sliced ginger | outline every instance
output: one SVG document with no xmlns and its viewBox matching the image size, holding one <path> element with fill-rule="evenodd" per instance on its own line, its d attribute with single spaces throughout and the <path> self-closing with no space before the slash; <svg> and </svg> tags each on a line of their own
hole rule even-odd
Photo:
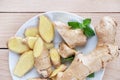
<svg viewBox="0 0 120 80">
<path fill-rule="evenodd" d="M 48 77 L 52 79 L 53 80 L 68 80 L 73 79 L 73 78 L 82 80 L 86 78 L 89 74 L 97 71 L 105 67 L 106 63 L 110 61 L 118 56 L 118 46 L 114 45 L 115 38 L 116 32 L 116 23 L 112 18 L 108 17 L 103 18 L 98 26 L 95 28 L 97 36 L 98 36 L 98 44 L 95 50 L 93 50 L 90 54 L 86 55 L 82 54 L 81 53 L 77 55 L 72 63 L 65 72 L 65 69 L 68 67 L 63 64 L 61 66 L 60 57 L 61 54 L 62 58 L 66 58 L 76 53 L 77 52 L 71 49 L 79 45 L 84 45 L 86 42 L 86 36 L 84 36 L 82 31 L 80 30 L 71 30 L 65 26 L 68 26 L 61 23 L 54 23 L 56 24 L 56 28 L 65 41 L 69 46 L 69 47 L 65 44 L 60 44 L 60 48 L 59 50 L 60 54 L 60 55 L 58 54 L 57 50 L 54 48 L 54 44 L 50 42 L 52 42 L 54 38 L 54 29 L 53 25 L 48 18 L 43 15 L 41 17 L 40 15 L 39 28 L 39 29 L 36 27 L 27 28 L 24 34 L 27 38 L 25 40 L 19 37 L 14 37 L 9 39 L 8 43 L 8 47 L 10 50 L 23 55 L 21 55 L 17 64 L 15 68 L 14 73 L 16 76 L 21 77 L 23 76 L 35 66 L 39 74 L 41 73 L 44 78 Z M 51 69 L 51 66 L 50 57 L 54 66 L 58 68 L 53 71 L 52 73 Z M 31 80 L 46 80 L 48 79 L 34 78 L 32 79 L 28 79 Z M 48 54 L 48 49 L 50 49 L 50 54 Z M 29 48 L 34 50 L 32 51 L 27 51 L 30 49 Z M 76 35 L 72 33 L 76 33 L 77 37 Z M 73 38 L 74 36 L 74 41 L 72 40 Z M 44 39 L 45 43 L 43 41 Z M 81 38 L 79 37 L 82 36 Z M 96 54 L 99 53 L 101 54 Z M 34 63 L 35 61 L 35 65 Z"/>
<path fill-rule="evenodd" d="M 39 27 L 39 32 L 41 36 L 45 42 L 49 43 L 53 40 L 54 36 L 54 29 L 53 24 L 49 21 L 51 20 L 47 20 L 49 19 L 43 15 L 40 16 Z"/>
<path fill-rule="evenodd" d="M 26 40 L 29 47 L 29 48 L 33 49 L 36 41 L 37 39 L 37 37 L 27 37 Z"/>
<path fill-rule="evenodd" d="M 68 67 L 63 64 L 61 65 L 56 69 L 54 70 L 50 76 L 50 78 L 54 77 L 55 76 L 60 72 L 62 72 Z"/>
<path fill-rule="evenodd" d="M 35 43 L 33 51 L 34 55 L 34 57 L 39 57 L 42 52 L 44 47 L 44 43 L 42 39 L 39 37 Z"/>
<path fill-rule="evenodd" d="M 60 57 L 59 53 L 58 53 L 57 49 L 53 48 L 51 49 L 50 50 L 50 57 L 52 62 L 54 66 L 59 66 L 61 64 Z"/>
<path fill-rule="evenodd" d="M 23 54 L 22 53 L 29 50 L 29 48 L 25 43 L 23 39 L 19 37 L 13 37 L 9 39 L 8 43 L 8 47 L 10 50 L 19 54 Z"/>
<path fill-rule="evenodd" d="M 54 44 L 52 43 L 45 43 L 46 48 L 48 49 L 52 49 L 54 46 Z"/>
<path fill-rule="evenodd" d="M 33 68 L 34 64 L 34 60 L 33 51 L 30 51 L 26 52 L 20 56 L 19 60 L 15 68 L 14 73 L 16 76 L 21 77 L 23 76 L 29 71 Z"/>
<path fill-rule="evenodd" d="M 26 29 L 24 34 L 25 34 L 26 37 L 34 37 L 39 34 L 38 28 L 36 27 L 31 27 Z"/>
</svg>

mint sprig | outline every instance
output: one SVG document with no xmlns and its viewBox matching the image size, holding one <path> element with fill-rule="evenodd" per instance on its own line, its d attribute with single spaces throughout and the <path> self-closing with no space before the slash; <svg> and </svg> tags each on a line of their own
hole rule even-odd
<svg viewBox="0 0 120 80">
<path fill-rule="evenodd" d="M 68 25 L 73 29 L 83 29 L 82 24 L 78 22 L 68 22 Z"/>
<path fill-rule="evenodd" d="M 70 29 L 82 29 L 85 35 L 89 38 L 95 35 L 94 31 L 90 28 L 91 19 L 89 18 L 85 18 L 87 19 L 84 19 L 82 23 L 73 21 L 69 22 L 68 21 L 68 25 L 72 28 Z"/>
</svg>

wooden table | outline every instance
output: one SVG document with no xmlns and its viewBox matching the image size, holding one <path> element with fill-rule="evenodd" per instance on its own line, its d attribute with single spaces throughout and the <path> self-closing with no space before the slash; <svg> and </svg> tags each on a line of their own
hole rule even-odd
<svg viewBox="0 0 120 80">
<path fill-rule="evenodd" d="M 32 17 L 38 14 L 40 14 L 47 11 L 59 10 L 64 11 L 72 12 L 84 17 L 87 17 L 92 18 L 92 23 L 95 27 L 97 25 L 101 17 L 102 18 L 104 16 L 111 16 L 115 18 L 118 24 L 118 29 L 116 37 L 116 44 L 118 44 L 120 48 L 120 45 L 120 7 L 120 0 L 0 0 L 0 80 L 12 80 L 9 70 L 8 57 L 8 50 L 6 45 L 7 43 L 8 38 L 9 38 L 15 34 L 16 32 L 21 26 L 25 22 Z M 120 71 L 120 56 L 119 58 L 113 61 L 107 65 L 106 70 L 104 75 L 103 80 L 120 80 L 120 75 L 119 77 Z"/>
</svg>

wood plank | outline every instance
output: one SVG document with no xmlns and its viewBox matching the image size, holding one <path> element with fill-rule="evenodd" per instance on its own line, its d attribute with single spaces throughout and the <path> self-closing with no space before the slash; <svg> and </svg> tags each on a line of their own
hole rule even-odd
<svg viewBox="0 0 120 80">
<path fill-rule="evenodd" d="M 106 68 L 103 78 L 103 80 L 120 80 L 120 75 L 119 77 L 120 71 L 120 54 L 119 56 L 119 57 L 111 62 L 106 66 Z M 120 51 L 118 52 L 120 53 Z"/>
<path fill-rule="evenodd" d="M 8 50 L 0 49 L 0 79 L 5 80 L 12 80 L 12 79 L 10 75 L 9 69 L 8 56 Z"/>
<path fill-rule="evenodd" d="M 76 12 L 120 12 L 120 0 L 92 0 L 94 1 L 88 0 L 68 0 L 70 1 L 66 0 L 50 0 L 52 1 L 48 0 L 1 0 L 0 3 L 0 12 L 42 12 L 46 11 L 59 10 L 65 11 Z"/>
<path fill-rule="evenodd" d="M 20 27 L 23 23 L 24 23 L 30 18 L 35 15 L 37 14 L 32 13 L 34 14 L 27 14 L 15 13 L 17 14 L 9 13 L 0 13 L 0 18 L 1 16 L 0 21 L 0 31 L 1 29 L 0 34 L 0 41 L 1 43 L 0 48 L 6 48 L 7 41 L 9 37 L 14 36 L 16 32 Z"/>
<path fill-rule="evenodd" d="M 118 58 L 111 62 L 107 65 L 103 79 L 104 80 L 120 80 L 120 76 L 118 76 L 120 73 L 120 55 L 119 58 Z M 8 64 L 8 50 L 6 49 L 0 49 L 0 78 L 3 80 L 12 80 L 9 69 Z"/>
<path fill-rule="evenodd" d="M 7 48 L 6 44 L 8 39 L 12 36 L 14 36 L 14 35 L 18 29 L 19 29 L 21 25 L 25 23 L 27 20 L 36 15 L 40 13 L 0 13 L 0 31 L 1 29 L 0 34 L 0 41 L 1 43 L 0 48 Z M 116 45 L 117 43 L 120 47 L 120 37 L 119 39 L 120 35 L 120 15 L 119 15 L 120 13 L 75 13 L 81 16 L 86 17 L 92 18 L 92 23 L 95 27 L 99 22 L 100 18 L 103 18 L 101 17 L 108 15 L 106 16 L 111 16 L 115 18 L 115 19 L 118 23 L 118 26 L 116 38 Z"/>
</svg>

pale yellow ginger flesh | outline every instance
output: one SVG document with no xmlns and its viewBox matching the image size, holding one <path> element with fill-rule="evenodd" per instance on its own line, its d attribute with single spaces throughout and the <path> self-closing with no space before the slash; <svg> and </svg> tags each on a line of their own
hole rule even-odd
<svg viewBox="0 0 120 80">
<path fill-rule="evenodd" d="M 54 70 L 50 76 L 50 78 L 54 77 L 60 72 L 64 71 L 64 70 L 68 67 L 63 64 L 61 64 L 58 68 Z"/>
<path fill-rule="evenodd" d="M 34 57 L 39 57 L 40 56 L 42 52 L 44 47 L 44 43 L 42 39 L 39 37 L 36 41 L 33 49 Z"/>
<path fill-rule="evenodd" d="M 45 42 L 50 43 L 54 38 L 54 28 L 52 23 L 46 16 L 42 15 L 40 16 L 39 25 L 39 33 L 41 37 L 42 37 Z"/>
<path fill-rule="evenodd" d="M 50 50 L 50 55 L 51 61 L 55 67 L 58 67 L 61 63 L 60 56 L 57 50 L 58 49 L 53 48 L 51 49 Z"/>
<path fill-rule="evenodd" d="M 117 57 L 118 57 L 119 53 L 118 52 L 118 46 L 113 43 L 115 43 L 116 27 L 116 22 L 110 17 L 105 17 L 101 20 L 100 25 L 95 28 L 98 38 L 98 44 L 96 48 L 91 52 L 88 54 L 81 54 L 79 51 L 78 53 L 75 57 L 73 61 L 69 67 L 63 72 L 61 76 L 57 77 L 57 80 L 83 80 L 90 74 L 94 72 L 96 72 L 103 68 L 105 68 L 106 64 L 110 61 Z"/>
<path fill-rule="evenodd" d="M 45 43 L 45 47 L 48 49 L 52 49 L 54 46 L 54 44 L 52 43 Z"/>
<path fill-rule="evenodd" d="M 24 34 L 25 34 L 26 37 L 37 37 L 35 36 L 39 35 L 38 27 L 31 27 L 26 29 Z"/>
<path fill-rule="evenodd" d="M 37 37 L 27 37 L 26 40 L 26 44 L 30 47 L 28 48 L 33 49 L 36 41 L 37 39 Z"/>
<path fill-rule="evenodd" d="M 26 44 L 28 45 L 30 49 L 33 49 L 36 41 L 39 36 L 35 37 L 28 37 L 24 40 L 26 40 Z M 44 43 L 45 47 L 48 49 L 50 49 L 54 47 L 54 44 L 52 43 Z"/>
<path fill-rule="evenodd" d="M 9 39 L 8 42 L 8 48 L 12 51 L 18 53 L 16 54 L 20 54 L 24 53 L 24 52 L 29 50 L 29 47 L 25 44 L 24 40 L 20 37 L 13 37 Z"/>
<path fill-rule="evenodd" d="M 33 68 L 34 64 L 34 60 L 33 51 L 28 51 L 24 53 L 20 56 L 20 57 L 18 62 L 15 68 L 14 73 L 16 76 L 21 77 L 23 76 L 29 71 Z"/>
</svg>

